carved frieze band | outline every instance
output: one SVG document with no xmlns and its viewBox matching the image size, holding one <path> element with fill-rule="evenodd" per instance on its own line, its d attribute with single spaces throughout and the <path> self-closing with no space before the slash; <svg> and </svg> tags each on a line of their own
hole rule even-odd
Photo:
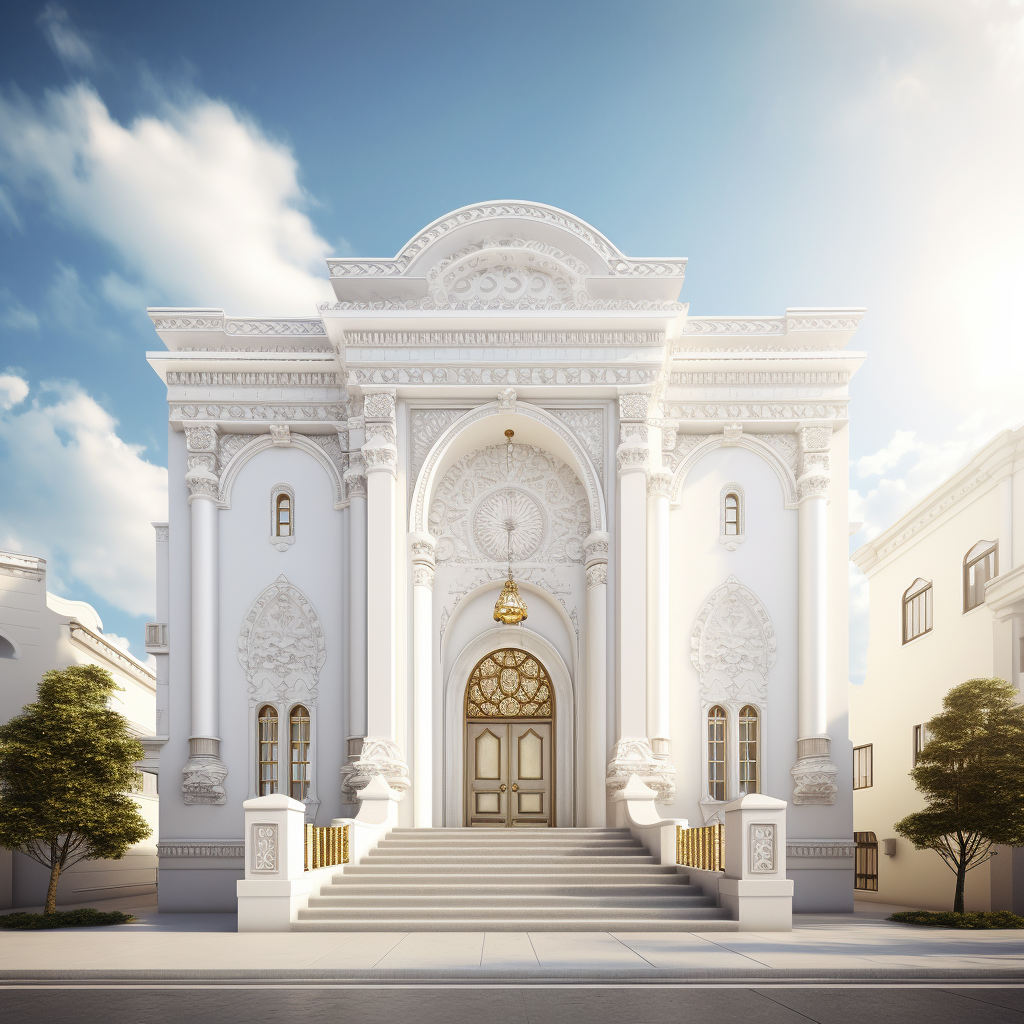
<svg viewBox="0 0 1024 1024">
<path fill-rule="evenodd" d="M 245 854 L 245 843 L 243 839 L 236 840 L 207 840 L 203 841 L 175 840 L 161 841 L 157 843 L 158 856 L 162 858 L 242 858 Z"/>
</svg>

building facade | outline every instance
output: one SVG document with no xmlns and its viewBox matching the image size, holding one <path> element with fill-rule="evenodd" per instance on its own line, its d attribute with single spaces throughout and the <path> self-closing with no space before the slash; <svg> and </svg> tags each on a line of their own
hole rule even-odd
<svg viewBox="0 0 1024 1024">
<path fill-rule="evenodd" d="M 36 698 L 38 685 L 45 671 L 92 663 L 110 672 L 119 688 L 110 705 L 127 719 L 132 732 L 139 737 L 152 735 L 155 724 L 155 673 L 104 636 L 102 621 L 92 605 L 59 597 L 46 591 L 46 559 L 0 550 L 0 721 L 7 722 Z M 82 861 L 62 873 L 58 883 L 57 904 L 74 904 L 115 897 L 149 894 L 156 892 L 158 813 L 157 780 L 154 774 L 140 773 L 133 796 L 153 835 L 132 847 L 121 860 Z M 0 908 L 43 905 L 49 881 L 49 871 L 21 853 L 0 849 Z"/>
<path fill-rule="evenodd" d="M 854 746 L 854 823 L 860 842 L 857 898 L 931 909 L 951 909 L 955 876 L 933 851 L 916 851 L 910 842 L 895 835 L 892 824 L 925 806 L 909 775 L 917 753 L 928 738 L 926 722 L 942 710 L 942 698 L 954 686 L 971 678 L 1000 677 L 1020 688 L 1024 615 L 1024 427 L 1003 432 L 972 456 L 968 463 L 892 526 L 853 555 L 853 560 L 868 576 L 870 592 L 870 639 L 865 683 L 851 689 L 850 733 Z M 1024 914 L 1024 849 L 999 848 L 995 858 L 967 873 L 965 896 L 966 910 L 1010 909 Z"/>
<path fill-rule="evenodd" d="M 533 203 L 495 203 L 463 208 L 427 226 L 392 259 L 329 259 L 334 298 L 307 318 L 236 318 L 216 309 L 150 309 L 163 348 L 147 357 L 168 388 L 170 524 L 158 526 L 158 729 L 148 746 L 163 779 L 160 899 L 163 909 L 229 909 L 242 871 L 243 800 L 272 791 L 294 795 L 318 825 L 356 810 L 359 790 L 378 775 L 404 794 L 399 821 L 410 826 L 604 826 L 622 812 L 610 798 L 635 773 L 657 790 L 665 812 L 701 825 L 717 820 L 724 803 L 749 790 L 788 799 L 789 863 L 799 909 L 852 909 L 851 795 L 847 765 L 847 564 L 848 387 L 863 356 L 846 351 L 862 309 L 792 309 L 772 317 L 691 317 L 679 298 L 686 260 L 627 258 L 597 230 L 563 211 Z M 495 606 L 511 575 L 529 615 L 520 623 L 495 622 Z"/>
</svg>

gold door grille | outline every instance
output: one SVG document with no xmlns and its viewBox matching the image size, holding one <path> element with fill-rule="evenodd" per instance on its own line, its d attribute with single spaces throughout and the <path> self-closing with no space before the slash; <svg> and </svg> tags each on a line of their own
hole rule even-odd
<svg viewBox="0 0 1024 1024">
<path fill-rule="evenodd" d="M 468 719 L 481 718 L 552 718 L 553 698 L 551 681 L 542 664 L 526 652 L 518 649 L 500 649 L 489 654 L 478 663 L 471 674 L 466 693 L 466 715 Z"/>
</svg>

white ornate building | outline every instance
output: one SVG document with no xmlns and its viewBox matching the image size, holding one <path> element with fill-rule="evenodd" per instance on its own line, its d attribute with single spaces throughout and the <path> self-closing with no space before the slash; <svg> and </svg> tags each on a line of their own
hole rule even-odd
<svg viewBox="0 0 1024 1024">
<path fill-rule="evenodd" d="M 691 317 L 678 299 L 687 260 L 627 258 L 600 232 L 567 213 L 540 204 L 512 202 L 465 207 L 428 225 L 392 259 L 330 259 L 327 265 L 336 298 L 305 319 L 238 319 L 216 309 L 151 309 L 164 348 L 148 358 L 168 388 L 170 521 L 159 533 L 158 734 L 149 744 L 163 779 L 160 899 L 164 909 L 229 909 L 242 871 L 243 800 L 276 791 L 297 796 L 318 825 L 354 811 L 357 791 L 376 775 L 405 792 L 399 818 L 405 826 L 606 825 L 621 811 L 609 798 L 635 773 L 658 791 L 666 813 L 699 824 L 716 821 L 725 802 L 753 789 L 788 801 L 789 876 L 796 880 L 796 909 L 852 909 L 850 747 L 847 736 L 847 388 L 863 356 L 846 351 L 862 309 L 793 309 L 772 317 Z M 508 549 L 529 619 L 519 625 L 497 625 L 491 613 L 508 574 Z"/>
</svg>

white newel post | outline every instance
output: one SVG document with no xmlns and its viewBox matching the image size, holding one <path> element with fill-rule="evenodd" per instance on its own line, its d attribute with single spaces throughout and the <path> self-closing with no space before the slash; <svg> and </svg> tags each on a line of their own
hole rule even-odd
<svg viewBox="0 0 1024 1024">
<path fill-rule="evenodd" d="M 786 878 L 786 802 L 760 794 L 748 794 L 725 805 L 723 814 L 725 829 L 725 876 L 719 880 L 720 903 L 738 923 L 740 931 L 788 931 L 792 929 L 792 903 L 794 882 Z"/>
<path fill-rule="evenodd" d="M 435 539 L 429 534 L 415 533 L 410 536 L 413 588 L 413 672 L 414 676 L 413 771 L 413 807 L 415 827 L 429 827 L 433 824 L 432 801 L 433 661 L 433 587 L 435 564 L 434 557 Z"/>
<path fill-rule="evenodd" d="M 607 820 L 607 803 L 604 785 L 599 781 L 604 777 L 607 761 L 607 565 L 609 549 L 609 535 L 602 531 L 595 531 L 588 536 L 585 542 L 587 593 L 587 719 L 586 726 L 587 748 L 587 769 L 586 822 L 589 827 L 604 827 Z"/>
<path fill-rule="evenodd" d="M 217 428 L 215 424 L 185 428 L 188 457 L 186 480 L 190 493 L 191 522 L 191 726 L 189 759 L 184 767 L 182 788 L 186 804 L 224 804 L 226 797 L 223 783 L 228 771 L 221 761 L 218 712 L 219 664 L 219 550 L 218 517 L 219 479 L 217 473 Z"/>
<path fill-rule="evenodd" d="M 671 761 L 669 660 L 670 641 L 669 557 L 669 493 L 672 476 L 668 473 L 659 471 L 650 473 L 647 484 L 647 734 L 655 756 Z"/>
<path fill-rule="evenodd" d="M 367 538 L 366 601 L 367 640 L 366 653 L 366 734 L 358 759 L 345 766 L 345 786 L 352 791 L 361 790 L 372 777 L 383 776 L 395 791 L 404 791 L 410 784 L 407 765 L 396 735 L 397 639 L 397 551 L 396 547 L 397 489 L 397 453 L 395 427 L 395 392 L 386 390 L 364 395 L 365 442 L 362 449 L 366 472 L 366 534 Z"/>
<path fill-rule="evenodd" d="M 650 458 L 647 419 L 652 396 L 645 391 L 619 394 L 620 442 L 617 452 L 619 506 L 618 541 L 618 588 L 622 598 L 618 608 L 617 650 L 618 656 L 616 701 L 618 738 L 607 767 L 606 784 L 610 796 L 622 790 L 632 775 L 637 775 L 664 800 L 670 800 L 674 792 L 674 771 L 665 759 L 655 757 L 648 738 L 647 719 L 647 601 L 635 595 L 647 595 L 647 475 Z M 616 814 L 622 817 L 622 804 L 618 801 Z"/>
<path fill-rule="evenodd" d="M 799 430 L 801 470 L 797 483 L 799 506 L 798 575 L 798 723 L 797 760 L 791 771 L 794 781 L 794 804 L 834 804 L 838 790 L 836 783 L 838 769 L 830 760 L 830 738 L 827 734 L 827 546 L 828 452 L 831 440 L 831 426 L 809 426 Z"/>
</svg>

